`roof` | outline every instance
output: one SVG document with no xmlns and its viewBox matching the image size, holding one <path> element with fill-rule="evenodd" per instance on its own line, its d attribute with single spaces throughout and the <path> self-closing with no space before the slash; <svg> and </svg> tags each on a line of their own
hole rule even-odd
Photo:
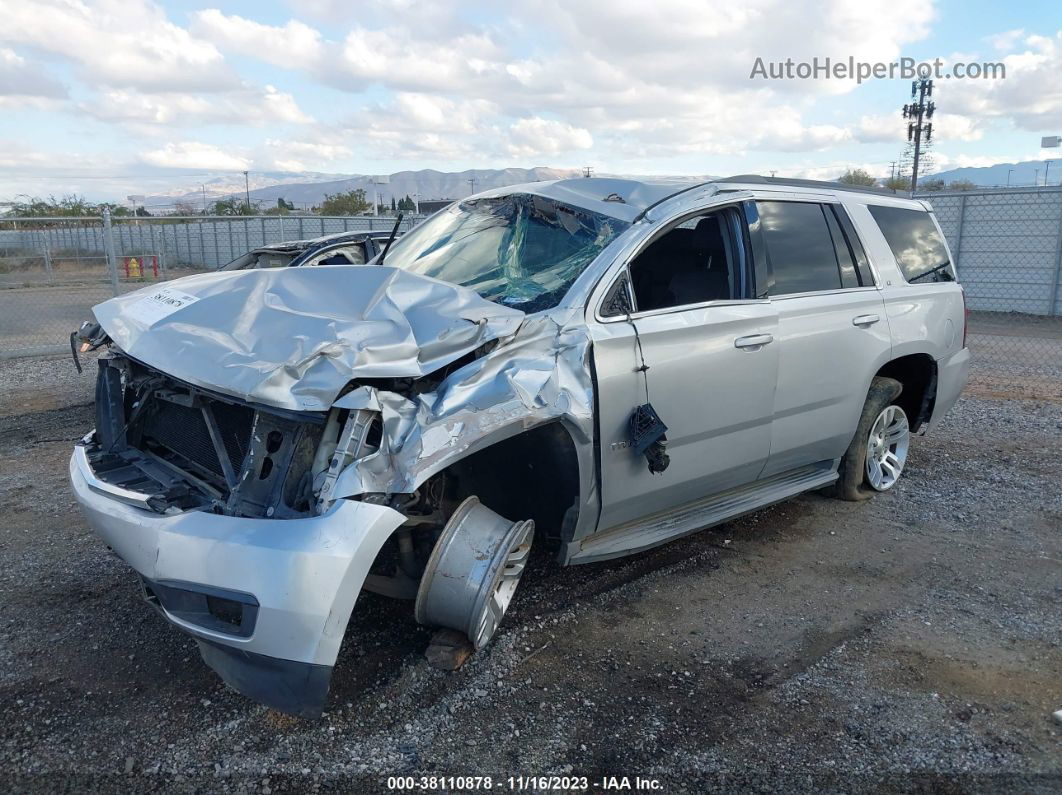
<svg viewBox="0 0 1062 795">
<path fill-rule="evenodd" d="M 645 181 L 619 178 L 576 178 L 512 185 L 481 192 L 476 197 L 492 197 L 523 193 L 543 196 L 570 205 L 586 209 L 633 223 L 638 220 L 652 207 L 676 195 L 703 185 L 733 184 L 777 188 L 806 188 L 836 192 L 862 193 L 898 199 L 910 199 L 908 195 L 884 188 L 850 185 L 836 182 L 770 177 L 754 174 L 746 174 L 706 181 L 693 178 L 662 179 Z"/>
<path fill-rule="evenodd" d="M 703 183 L 703 180 L 687 179 L 642 181 L 627 179 L 590 177 L 546 181 L 507 186 L 482 192 L 476 197 L 490 197 L 524 193 L 546 197 L 568 205 L 575 206 L 632 223 L 648 208 L 671 196 Z"/>
<path fill-rule="evenodd" d="M 826 190 L 865 193 L 895 197 L 908 198 L 889 188 L 854 185 L 836 182 L 804 179 L 767 177 L 755 174 L 746 174 L 716 179 L 712 182 L 721 183 L 734 183 L 769 186 L 782 188 L 791 187 L 809 188 Z"/>
</svg>

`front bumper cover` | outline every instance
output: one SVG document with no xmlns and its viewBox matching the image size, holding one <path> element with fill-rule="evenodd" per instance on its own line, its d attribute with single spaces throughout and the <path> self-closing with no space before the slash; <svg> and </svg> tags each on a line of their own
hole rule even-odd
<svg viewBox="0 0 1062 795">
<path fill-rule="evenodd" d="M 86 458 L 75 453 L 70 460 L 70 475 L 74 493 L 94 531 L 148 582 L 178 582 L 252 595 L 258 606 L 252 633 L 247 637 L 198 624 L 157 604 L 166 619 L 198 639 L 204 660 L 229 684 L 246 695 L 282 710 L 303 715 L 319 714 L 350 613 L 379 549 L 406 517 L 390 507 L 340 499 L 322 516 L 285 520 L 240 518 L 198 511 L 161 515 L 121 501 L 93 480 Z"/>
</svg>

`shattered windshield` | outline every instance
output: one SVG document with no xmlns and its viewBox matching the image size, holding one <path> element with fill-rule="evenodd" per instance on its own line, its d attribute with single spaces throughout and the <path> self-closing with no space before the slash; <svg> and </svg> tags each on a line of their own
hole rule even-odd
<svg viewBox="0 0 1062 795">
<path fill-rule="evenodd" d="M 620 220 L 530 194 L 513 195 L 464 201 L 442 211 L 398 240 L 386 256 L 385 264 L 473 289 L 484 298 L 531 313 L 555 306 L 582 271 L 628 224 Z"/>
</svg>

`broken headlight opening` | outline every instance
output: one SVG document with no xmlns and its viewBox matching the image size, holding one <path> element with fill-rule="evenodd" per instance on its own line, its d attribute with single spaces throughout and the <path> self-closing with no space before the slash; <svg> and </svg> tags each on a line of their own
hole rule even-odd
<svg viewBox="0 0 1062 795">
<path fill-rule="evenodd" d="M 120 354 L 99 359 L 96 392 L 96 430 L 81 443 L 94 475 L 109 486 L 145 496 L 142 504 L 160 514 L 202 509 L 229 516 L 284 519 L 310 516 L 325 510 L 330 503 L 327 490 L 341 470 L 355 459 L 374 453 L 380 445 L 381 423 L 377 411 L 294 412 L 258 406 L 183 383 Z"/>
</svg>

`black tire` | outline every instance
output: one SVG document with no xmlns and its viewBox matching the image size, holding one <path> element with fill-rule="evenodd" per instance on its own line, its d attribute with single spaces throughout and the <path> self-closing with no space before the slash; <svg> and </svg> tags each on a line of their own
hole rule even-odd
<svg viewBox="0 0 1062 795">
<path fill-rule="evenodd" d="M 902 391 L 903 385 L 895 379 L 883 377 L 875 377 L 872 381 L 854 437 L 841 460 L 838 470 L 839 478 L 833 486 L 832 495 L 840 499 L 850 501 L 860 501 L 868 499 L 878 492 L 866 485 L 866 461 L 869 436 L 874 423 L 882 411 L 894 402 L 896 398 Z"/>
</svg>

